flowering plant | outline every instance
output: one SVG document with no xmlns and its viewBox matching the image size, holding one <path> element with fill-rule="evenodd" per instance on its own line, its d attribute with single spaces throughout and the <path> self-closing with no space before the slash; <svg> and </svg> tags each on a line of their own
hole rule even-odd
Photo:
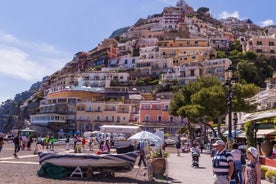
<svg viewBox="0 0 276 184">
<path fill-rule="evenodd" d="M 158 150 L 157 150 L 153 152 L 150 153 L 151 158 L 167 158 L 169 156 L 168 152 L 163 151 L 160 149 Z"/>
</svg>

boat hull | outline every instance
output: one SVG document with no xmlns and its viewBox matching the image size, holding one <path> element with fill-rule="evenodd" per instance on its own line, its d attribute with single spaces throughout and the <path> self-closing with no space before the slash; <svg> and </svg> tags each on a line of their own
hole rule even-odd
<svg viewBox="0 0 276 184">
<path fill-rule="evenodd" d="M 70 167 L 81 167 L 86 168 L 90 167 L 91 168 L 95 171 L 108 170 L 110 170 L 114 172 L 118 172 L 131 171 L 133 168 L 136 160 L 138 156 L 138 152 L 137 151 L 133 151 L 133 152 L 124 153 L 120 154 L 106 154 L 98 155 L 94 154 L 74 153 L 69 153 L 47 152 L 40 152 L 39 155 L 39 163 L 41 164 L 50 163 L 57 166 Z"/>
</svg>

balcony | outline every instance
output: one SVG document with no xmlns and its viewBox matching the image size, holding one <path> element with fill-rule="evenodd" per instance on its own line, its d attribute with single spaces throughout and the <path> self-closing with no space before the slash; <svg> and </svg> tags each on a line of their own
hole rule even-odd
<svg viewBox="0 0 276 184">
<path fill-rule="evenodd" d="M 108 109 L 104 109 L 104 111 L 116 111 L 116 109 L 110 108 L 106 108 Z"/>
<path fill-rule="evenodd" d="M 123 110 L 119 110 L 115 112 L 119 113 L 129 113 L 129 111 Z"/>
</svg>

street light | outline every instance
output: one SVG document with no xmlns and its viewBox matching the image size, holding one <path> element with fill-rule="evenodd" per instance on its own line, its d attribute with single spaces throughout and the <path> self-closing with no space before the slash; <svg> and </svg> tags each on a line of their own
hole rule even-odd
<svg viewBox="0 0 276 184">
<path fill-rule="evenodd" d="M 234 139 L 236 142 L 237 131 L 236 133 L 237 128 L 237 124 L 238 118 L 236 111 L 233 115 L 234 117 L 233 116 L 234 126 Z"/>
<path fill-rule="evenodd" d="M 232 142 L 231 141 L 233 137 L 232 136 L 232 97 L 233 99 L 232 83 L 233 83 L 237 81 L 237 78 L 234 77 L 233 73 L 235 70 L 235 68 L 231 65 L 225 70 L 230 73 L 229 74 L 228 78 L 223 86 L 224 86 L 228 87 L 227 98 L 228 114 L 228 142 Z"/>
</svg>

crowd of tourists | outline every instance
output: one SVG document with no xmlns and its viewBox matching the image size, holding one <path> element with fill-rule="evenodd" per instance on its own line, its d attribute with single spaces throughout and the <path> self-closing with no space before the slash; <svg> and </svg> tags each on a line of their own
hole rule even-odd
<svg viewBox="0 0 276 184">
<path fill-rule="evenodd" d="M 221 140 L 217 140 L 212 146 L 212 151 L 211 155 L 212 159 L 213 177 L 214 184 L 227 184 L 232 182 L 238 184 L 261 184 L 261 172 L 259 158 L 259 151 L 255 147 L 251 147 L 247 148 L 246 153 L 246 157 L 238 147 L 238 143 L 232 143 L 232 150 L 227 150 L 225 142 Z M 98 145 L 95 153 L 100 154 L 109 154 L 112 142 L 109 138 L 104 136 L 96 137 L 91 136 L 87 138 L 74 135 L 72 136 L 68 135 L 65 140 L 65 149 L 69 150 L 70 143 L 70 139 L 73 138 L 73 149 L 77 151 L 77 148 L 81 146 L 82 151 L 85 151 L 88 147 L 88 151 L 94 151 L 94 145 Z M 40 136 L 35 139 L 31 136 L 22 135 L 21 136 L 19 132 L 13 139 L 14 149 L 13 156 L 18 159 L 18 152 L 22 150 L 32 151 L 32 145 L 35 141 L 35 149 L 45 150 L 44 149 L 53 151 L 56 140 L 53 135 L 48 135 L 43 138 Z M 137 144 L 137 148 L 140 152 L 140 156 L 138 165 L 140 166 L 143 164 L 145 168 L 147 165 L 145 161 L 145 151 L 144 153 L 145 146 L 141 143 Z M 191 146 L 190 150 L 193 154 L 193 152 L 202 153 L 201 146 L 195 144 Z M 175 146 L 177 150 L 177 155 L 180 156 L 181 148 L 181 141 L 178 136 Z M 0 154 L 5 143 L 3 135 L 0 135 Z"/>
<path fill-rule="evenodd" d="M 226 146 L 225 142 L 221 140 L 218 140 L 213 144 L 214 154 L 210 156 L 214 157 L 212 161 L 213 170 L 213 174 L 214 184 L 226 184 L 230 183 L 241 184 L 261 184 L 261 172 L 259 160 L 258 161 L 259 155 L 259 151 L 254 147 L 249 147 L 246 151 L 246 155 L 247 161 L 246 163 L 245 158 L 241 151 L 238 148 L 238 144 L 234 143 L 232 146 L 233 150 L 229 151 L 225 148 Z"/>
</svg>

